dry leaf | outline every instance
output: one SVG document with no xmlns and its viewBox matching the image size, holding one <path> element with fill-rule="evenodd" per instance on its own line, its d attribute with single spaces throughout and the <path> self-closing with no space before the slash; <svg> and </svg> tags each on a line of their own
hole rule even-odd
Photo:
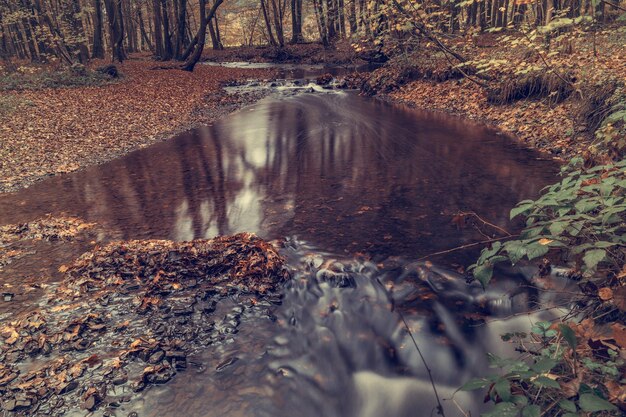
<svg viewBox="0 0 626 417">
<path fill-rule="evenodd" d="M 613 338 L 618 346 L 623 349 L 626 349 L 626 326 L 623 325 L 618 323 L 614 323 L 610 326 L 613 332 Z"/>
<path fill-rule="evenodd" d="M 600 289 L 599 288 L 598 294 L 599 298 L 604 301 L 607 301 L 612 299 L 613 297 L 613 290 L 612 292 L 611 288 L 605 287 Z"/>
<path fill-rule="evenodd" d="M 622 311 L 626 311 L 626 286 L 621 286 L 614 290 L 613 292 L 614 304 Z"/>
</svg>

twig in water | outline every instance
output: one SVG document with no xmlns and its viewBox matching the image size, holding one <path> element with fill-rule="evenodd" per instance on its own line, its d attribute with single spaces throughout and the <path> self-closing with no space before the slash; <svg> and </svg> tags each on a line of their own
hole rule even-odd
<svg viewBox="0 0 626 417">
<path fill-rule="evenodd" d="M 393 298 L 387 289 L 383 284 L 379 278 L 380 277 L 375 277 L 375 279 L 378 284 L 382 289 L 384 293 L 388 298 L 391 304 L 391 311 L 397 311 L 409 335 L 412 340 L 415 347 L 428 374 L 429 378 L 437 403 L 437 412 L 443 417 L 445 417 L 444 409 L 442 404 L 435 384 L 433 379 L 431 370 L 428 365 L 415 339 L 411 330 L 402 313 L 399 309 L 395 309 L 395 306 Z"/>
<path fill-rule="evenodd" d="M 417 260 L 418 261 L 424 260 L 433 256 L 445 254 L 460 250 L 465 249 L 479 245 L 490 243 L 507 239 L 519 236 L 519 234 L 515 234 L 506 236 L 503 237 L 490 239 L 460 246 L 450 249 L 429 254 L 422 257 Z"/>
<path fill-rule="evenodd" d="M 460 212 L 459 211 L 458 216 L 473 216 L 475 217 L 484 224 L 484 225 L 489 226 L 497 230 L 507 236 L 511 236 L 511 233 L 504 229 L 494 224 L 489 222 L 478 215 L 477 213 L 473 212 Z"/>
<path fill-rule="evenodd" d="M 428 365 L 411 331 L 409 326 L 400 310 L 396 310 L 401 318 L 408 333 L 427 371 L 433 390 L 437 403 L 437 409 L 438 413 L 443 417 L 445 417 L 444 409 L 440 400 L 436 386 L 433 379 L 431 370 Z"/>
</svg>

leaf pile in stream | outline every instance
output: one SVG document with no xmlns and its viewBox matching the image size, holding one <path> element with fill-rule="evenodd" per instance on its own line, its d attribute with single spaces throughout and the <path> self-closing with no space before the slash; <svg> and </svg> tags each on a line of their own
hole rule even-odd
<svg viewBox="0 0 626 417">
<path fill-rule="evenodd" d="M 78 407 L 91 411 L 99 407 L 109 411 L 150 385 L 164 383 L 189 366 L 187 355 L 207 346 L 224 342 L 233 337 L 244 314 L 272 319 L 271 305 L 280 302 L 278 297 L 272 294 L 286 278 L 283 261 L 272 245 L 251 234 L 243 234 L 189 242 L 153 241 L 116 242 L 83 255 L 65 270 L 65 280 L 43 308 L 0 327 L 0 390 L 1 410 L 14 412 L 18 415 L 59 415 Z M 217 317 L 216 306 L 227 296 L 238 301 L 224 317 Z"/>
</svg>

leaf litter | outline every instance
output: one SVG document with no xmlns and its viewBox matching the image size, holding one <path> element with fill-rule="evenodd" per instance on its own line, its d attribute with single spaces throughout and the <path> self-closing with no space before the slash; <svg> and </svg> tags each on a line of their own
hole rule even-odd
<svg viewBox="0 0 626 417">
<path fill-rule="evenodd" d="M 185 242 L 154 240 L 114 242 L 86 253 L 64 268 L 64 278 L 40 309 L 19 316 L 0 327 L 0 399 L 3 409 L 19 415 L 61 415 L 71 409 L 81 408 L 90 411 L 100 408 L 105 410 L 132 399 L 132 395 L 151 385 L 166 383 L 191 365 L 186 358 L 195 351 L 233 339 L 243 315 L 249 314 L 275 321 L 271 306 L 281 303 L 278 288 L 288 278 L 283 259 L 272 245 L 251 233 Z M 237 300 L 235 306 L 221 318 L 215 310 L 225 297 Z"/>
</svg>

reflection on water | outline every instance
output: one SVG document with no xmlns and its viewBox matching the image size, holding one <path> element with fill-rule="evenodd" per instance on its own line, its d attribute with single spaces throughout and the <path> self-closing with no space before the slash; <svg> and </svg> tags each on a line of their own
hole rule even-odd
<svg viewBox="0 0 626 417">
<path fill-rule="evenodd" d="M 464 243 L 477 236 L 470 230 L 458 230 L 450 221 L 456 211 L 474 211 L 499 226 L 508 227 L 508 209 L 517 201 L 535 195 L 553 176 L 553 165 L 536 159 L 536 155 L 519 149 L 487 128 L 464 123 L 453 118 L 412 111 L 348 94 L 323 96 L 309 95 L 261 102 L 255 108 L 244 110 L 212 126 L 199 129 L 112 162 L 71 175 L 50 179 L 21 192 L 0 198 L 0 223 L 29 220 L 47 212 L 74 214 L 105 225 L 114 238 L 164 238 L 184 240 L 250 230 L 270 239 L 293 235 L 338 253 L 366 252 L 382 257 L 389 254 L 415 257 Z"/>
<path fill-rule="evenodd" d="M 475 229 L 460 229 L 450 220 L 457 211 L 474 212 L 502 228 L 509 228 L 508 211 L 518 200 L 537 196 L 541 188 L 553 180 L 555 167 L 486 128 L 441 115 L 422 113 L 345 93 L 267 99 L 211 126 L 198 129 L 98 167 L 44 181 L 18 193 L 0 196 L 0 224 L 28 221 L 47 213 L 75 215 L 103 226 L 98 240 L 160 238 L 187 240 L 248 231 L 273 240 L 296 236 L 312 246 L 283 249 L 294 269 L 282 306 L 277 308 L 278 322 L 243 315 L 239 332 L 232 343 L 212 346 L 195 358 L 203 372 L 186 371 L 169 384 L 149 390 L 121 411 L 139 411 L 140 416 L 184 415 L 189 416 L 430 416 L 434 399 L 423 367 L 397 312 L 402 311 L 435 374 L 441 395 L 448 398 L 464 379 L 485 370 L 484 351 L 500 349 L 499 334 L 528 325 L 528 317 L 475 327 L 464 314 L 486 305 L 492 314 L 524 311 L 534 294 L 514 293 L 521 283 L 515 276 L 496 280 L 496 287 L 488 294 L 466 289 L 462 277 L 444 274 L 426 285 L 416 258 L 483 238 Z M 454 399 L 475 411 L 481 407 L 477 398 L 458 393 Z M 425 300 L 420 295 L 434 287 L 433 282 L 446 290 Z M 375 264 L 389 257 L 400 263 L 393 269 Z M 446 415 L 461 415 L 452 402 L 447 402 Z M 447 263 L 468 261 L 469 254 L 445 259 Z M 238 360 L 221 370 L 220 363 L 235 356 Z M 328 266 L 327 257 L 346 260 Z M 350 261 L 360 255 L 365 261 Z"/>
</svg>

